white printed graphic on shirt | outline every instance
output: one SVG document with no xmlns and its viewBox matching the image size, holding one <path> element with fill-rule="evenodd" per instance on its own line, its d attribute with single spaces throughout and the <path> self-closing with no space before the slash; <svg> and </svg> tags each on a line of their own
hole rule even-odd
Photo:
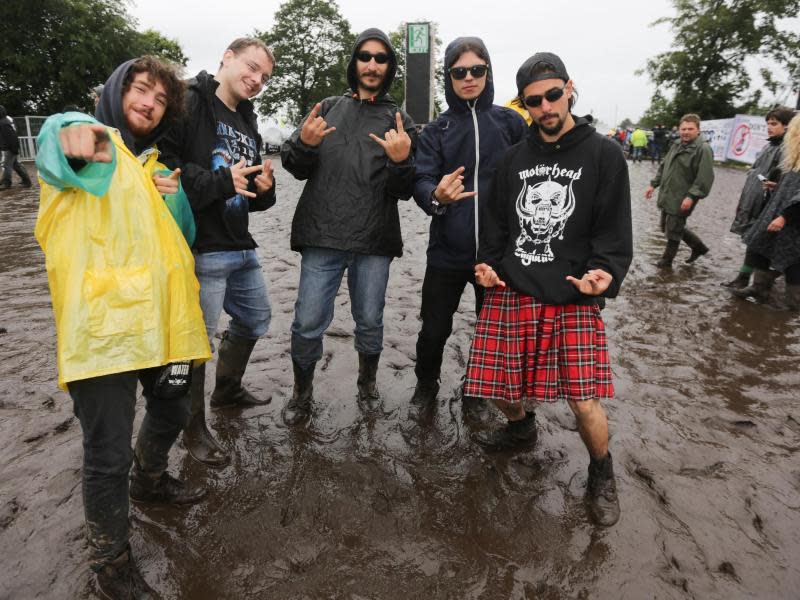
<svg viewBox="0 0 800 600">
<path fill-rule="evenodd" d="M 521 231 L 516 241 L 515 256 L 519 257 L 523 266 L 528 266 L 532 263 L 545 263 L 554 261 L 554 255 L 550 245 L 553 239 L 562 239 L 565 226 L 575 207 L 575 199 L 572 187 L 574 180 L 580 178 L 580 170 L 576 173 L 572 171 L 561 173 L 557 166 L 548 168 L 549 174 L 567 175 L 570 181 L 568 185 L 563 185 L 549 178 L 532 185 L 527 184 L 526 176 L 531 175 L 531 169 L 520 173 L 520 177 L 523 181 L 521 190 L 517 198 L 516 205 Z"/>
</svg>

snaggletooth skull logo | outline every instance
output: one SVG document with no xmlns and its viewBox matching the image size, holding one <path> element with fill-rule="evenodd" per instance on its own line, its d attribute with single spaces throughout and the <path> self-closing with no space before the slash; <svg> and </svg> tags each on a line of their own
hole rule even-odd
<svg viewBox="0 0 800 600">
<path fill-rule="evenodd" d="M 575 209 L 575 199 L 572 188 L 573 179 L 567 187 L 549 179 L 534 185 L 529 185 L 524 181 L 516 202 L 516 206 L 521 232 L 516 241 L 515 255 L 520 258 L 523 265 L 528 267 L 532 262 L 539 263 L 551 262 L 555 258 L 550 244 L 554 238 L 562 239 L 566 222 Z"/>
</svg>

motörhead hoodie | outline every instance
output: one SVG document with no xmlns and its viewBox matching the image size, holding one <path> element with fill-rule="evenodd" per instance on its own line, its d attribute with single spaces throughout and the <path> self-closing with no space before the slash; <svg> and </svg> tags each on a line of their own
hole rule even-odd
<svg viewBox="0 0 800 600">
<path fill-rule="evenodd" d="M 565 278 L 569 275 L 579 279 L 590 269 L 601 269 L 612 275 L 613 281 L 602 297 L 611 298 L 617 295 L 632 258 L 632 234 L 629 177 L 626 162 L 618 143 L 595 132 L 590 117 L 575 117 L 575 126 L 554 143 L 543 141 L 535 124 L 531 126 L 525 139 L 508 150 L 496 169 L 487 201 L 482 204 L 478 256 L 478 263 L 489 263 L 509 288 L 549 304 L 593 304 L 596 298 L 581 293 Z"/>
</svg>

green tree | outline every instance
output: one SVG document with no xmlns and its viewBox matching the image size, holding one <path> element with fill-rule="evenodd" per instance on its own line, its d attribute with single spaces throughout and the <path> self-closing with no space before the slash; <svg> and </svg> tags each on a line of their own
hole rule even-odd
<svg viewBox="0 0 800 600">
<path fill-rule="evenodd" d="M 148 29 L 143 32 L 136 34 L 136 43 L 138 50 L 132 54 L 137 55 L 150 54 L 168 60 L 181 67 L 187 67 L 188 59 L 184 54 L 182 48 L 177 40 L 165 37 L 160 33 L 152 29 Z"/>
<path fill-rule="evenodd" d="M 329 96 L 341 95 L 348 88 L 346 72 L 355 38 L 349 23 L 342 15 L 337 4 L 332 0 L 289 0 L 280 6 L 275 15 L 275 26 L 267 32 L 256 32 L 257 36 L 267 43 L 275 54 L 276 62 L 267 93 L 258 99 L 259 111 L 263 114 L 284 112 L 290 121 L 296 123 L 318 102 Z"/>
<path fill-rule="evenodd" d="M 155 32 L 140 33 L 136 31 L 136 22 L 126 11 L 126 0 L 30 0 L 26 2 L 4 2 L 0 24 L 0 100 L 11 114 L 48 114 L 60 111 L 65 104 L 73 104 L 90 109 L 89 89 L 105 80 L 119 63 L 146 52 L 153 52 L 186 63 L 178 42 L 164 38 Z"/>
<path fill-rule="evenodd" d="M 649 59 L 644 70 L 657 88 L 645 118 L 676 122 L 683 113 L 694 112 L 708 119 L 732 117 L 737 111 L 759 105 L 762 97 L 760 89 L 750 93 L 751 78 L 746 67 L 747 58 L 760 57 L 776 64 L 787 74 L 795 72 L 800 64 L 800 33 L 782 28 L 784 17 L 796 16 L 800 10 L 800 0 L 673 0 L 676 16 L 658 19 L 653 25 L 669 24 L 674 34 L 673 49 Z M 780 74 L 763 68 L 760 73 L 765 88 L 774 94 L 782 83 Z"/>
</svg>

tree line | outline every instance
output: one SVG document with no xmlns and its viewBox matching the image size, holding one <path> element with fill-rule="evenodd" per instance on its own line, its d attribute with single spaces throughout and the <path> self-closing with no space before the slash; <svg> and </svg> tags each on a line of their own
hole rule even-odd
<svg viewBox="0 0 800 600">
<path fill-rule="evenodd" d="M 768 99 L 777 97 L 791 73 L 800 87 L 800 32 L 793 30 L 793 19 L 800 11 L 800 0 L 673 0 L 675 15 L 657 20 L 652 26 L 669 25 L 674 35 L 672 48 L 647 60 L 641 71 L 657 86 L 641 122 L 644 126 L 675 123 L 683 113 L 697 112 L 706 120 L 765 110 Z M 4 3 L 0 29 L 0 101 L 11 114 L 50 114 L 70 103 L 90 110 L 89 88 L 104 81 L 119 63 L 148 52 L 185 66 L 188 62 L 180 43 L 153 30 L 139 31 L 136 19 L 127 11 L 128 0 L 30 0 Z M 267 92 L 256 101 L 261 114 L 279 114 L 296 123 L 318 100 L 347 90 L 346 69 L 356 34 L 334 0 L 287 0 L 276 11 L 272 29 L 252 31 L 273 49 L 277 63 Z M 405 57 L 405 24 L 388 33 L 398 53 L 398 71 L 390 92 L 401 105 L 404 99 Z M 433 45 L 436 55 L 437 107 L 442 103 L 441 39 Z M 751 73 L 753 61 L 761 62 L 755 87 Z"/>
</svg>

